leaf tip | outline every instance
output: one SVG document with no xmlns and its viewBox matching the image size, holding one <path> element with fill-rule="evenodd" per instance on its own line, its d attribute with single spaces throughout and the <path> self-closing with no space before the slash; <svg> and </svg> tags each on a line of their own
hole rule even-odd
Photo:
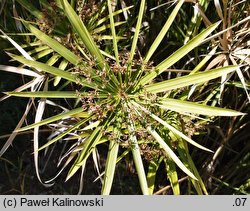
<svg viewBox="0 0 250 211">
<path fill-rule="evenodd" d="M 2 92 L 3 94 L 8 95 L 10 96 L 11 94 L 11 92 Z"/>
</svg>

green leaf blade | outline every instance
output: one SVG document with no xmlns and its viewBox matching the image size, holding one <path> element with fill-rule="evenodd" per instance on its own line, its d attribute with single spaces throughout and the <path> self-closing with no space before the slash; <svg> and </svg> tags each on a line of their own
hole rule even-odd
<svg viewBox="0 0 250 211">
<path fill-rule="evenodd" d="M 51 74 L 55 76 L 58 76 L 67 80 L 77 83 L 79 83 L 88 87 L 96 89 L 97 88 L 95 84 L 90 83 L 86 80 L 80 77 L 78 77 L 72 74 L 71 73 L 60 69 L 52 66 L 50 66 L 41 62 L 34 61 L 23 58 L 23 57 L 8 53 L 8 55 L 12 57 L 14 59 L 28 66 L 43 70 L 43 71 Z"/>
<path fill-rule="evenodd" d="M 83 95 L 83 96 L 89 94 L 84 92 L 79 92 L 79 94 L 78 96 L 78 93 L 71 91 L 38 91 L 36 92 L 5 92 L 5 94 L 12 96 L 22 97 L 26 97 L 43 98 L 73 98 L 73 99 L 81 97 L 79 95 Z M 107 96 L 107 94 L 100 94 L 96 97 L 101 98 L 106 98 Z"/>
<path fill-rule="evenodd" d="M 172 12 L 165 24 L 156 38 L 148 51 L 148 52 L 145 58 L 145 62 L 148 62 L 161 42 L 168 31 L 171 25 L 176 17 L 177 14 L 181 7 L 184 2 L 184 0 L 180 0 Z"/>
<path fill-rule="evenodd" d="M 61 139 L 72 131 L 79 127 L 87 121 L 89 119 L 85 119 L 77 123 L 73 126 L 60 134 L 45 144 L 36 151 L 39 151 L 46 148 L 57 141 Z"/>
<path fill-rule="evenodd" d="M 76 115 L 77 114 L 81 113 L 85 114 L 86 119 L 88 116 L 89 118 L 89 114 L 87 112 L 83 112 L 83 108 L 82 107 L 78 107 L 80 108 L 73 109 L 67 112 L 62 113 L 48 118 L 41 121 L 37 123 L 32 124 L 25 127 L 21 128 L 18 130 L 16 131 L 19 132 L 24 131 L 35 128 L 36 127 L 51 123 L 52 122 L 59 120 L 63 118 L 64 118 Z"/>
<path fill-rule="evenodd" d="M 174 195 L 180 195 L 180 188 L 179 184 L 177 171 L 176 169 L 176 165 L 174 161 L 173 160 L 165 159 L 166 170 L 167 170 L 169 180 L 173 191 Z"/>
<path fill-rule="evenodd" d="M 116 34 L 115 25 L 113 15 L 111 0 L 109 0 L 107 1 L 109 14 L 110 22 L 111 29 L 113 40 L 113 46 L 115 54 L 116 62 L 119 66 L 119 61 L 118 48 Z"/>
<path fill-rule="evenodd" d="M 182 58 L 192 50 L 202 43 L 206 37 L 212 33 L 218 26 L 220 23 L 221 22 L 217 22 L 209 27 L 191 40 L 186 44 L 180 48 L 163 61 L 158 65 L 156 67 L 154 71 L 148 74 L 142 78 L 139 84 L 140 85 L 142 86 L 148 83 L 154 79 L 157 76 L 170 67 Z"/>
<path fill-rule="evenodd" d="M 18 0 L 16 1 L 27 10 L 38 19 L 42 19 L 43 17 L 43 13 L 40 11 L 28 1 L 26 0 Z"/>
<path fill-rule="evenodd" d="M 163 157 L 162 157 L 158 159 L 154 159 L 149 162 L 148 170 L 147 175 L 148 190 L 150 195 L 153 195 L 154 191 L 155 183 L 156 179 L 157 171 L 163 159 Z"/>
<path fill-rule="evenodd" d="M 63 9 L 69 20 L 72 25 L 78 34 L 90 53 L 97 61 L 99 66 L 103 68 L 105 67 L 106 63 L 104 58 L 99 49 L 92 38 L 86 27 L 81 20 L 74 10 L 68 2 L 67 0 L 61 0 L 61 3 L 63 7 Z"/>
<path fill-rule="evenodd" d="M 99 126 L 95 128 L 95 129 L 86 141 L 83 147 L 83 149 L 80 153 L 78 157 L 75 161 L 73 165 L 71 167 L 69 171 L 67 176 L 66 181 L 72 177 L 78 170 L 86 161 L 92 151 L 95 147 L 98 142 L 102 137 L 102 133 L 101 131 L 103 128 L 103 126 Z"/>
<path fill-rule="evenodd" d="M 102 189 L 102 195 L 109 195 L 110 193 L 113 182 L 114 175 L 115 171 L 116 164 L 119 148 L 119 144 L 114 140 L 113 140 L 110 142 L 108 155 L 106 163 L 104 178 L 104 183 Z"/>
<path fill-rule="evenodd" d="M 80 58 L 73 53 L 57 41 L 53 39 L 30 24 L 28 24 L 23 21 L 23 23 L 27 29 L 31 32 L 40 40 L 51 48 L 66 59 L 67 60 L 73 64 L 76 65 L 79 63 L 80 59 Z"/>
<path fill-rule="evenodd" d="M 133 40 L 130 52 L 130 54 L 129 58 L 128 63 L 131 64 L 134 57 L 135 52 L 139 36 L 139 34 L 141 27 L 142 20 L 145 7 L 145 2 L 146 2 L 145 0 L 141 0 L 140 8 L 139 11 L 138 18 L 136 26 Z"/>
<path fill-rule="evenodd" d="M 187 168 L 180 160 L 172 150 L 161 137 L 156 131 L 149 127 L 147 127 L 147 129 L 149 132 L 155 139 L 165 151 L 169 156 L 183 172 L 184 172 L 190 177 L 195 180 L 197 180 L 197 179 L 192 172 L 188 169 Z"/>
<path fill-rule="evenodd" d="M 165 98 L 165 99 L 160 100 L 160 104 L 156 104 L 160 107 L 164 109 L 168 109 L 174 111 L 184 114 L 187 113 L 191 113 L 203 115 L 214 116 L 234 116 L 243 115 L 243 113 L 239 112 L 229 109 L 222 108 L 218 107 L 214 107 L 206 105 L 200 104 L 194 102 L 190 102 L 176 99 Z"/>
<path fill-rule="evenodd" d="M 180 88 L 199 83 L 207 82 L 207 81 L 220 77 L 224 74 L 227 74 L 236 70 L 238 66 L 228 66 L 226 67 L 218 68 L 216 69 L 203 72 L 201 72 L 191 75 L 184 76 L 177 78 L 172 79 L 145 86 L 146 91 L 150 92 L 151 93 L 158 93 Z"/>
<path fill-rule="evenodd" d="M 134 103 L 132 104 L 139 108 L 145 112 L 151 117 L 161 124 L 177 136 L 182 138 L 188 142 L 196 147 L 201 149 L 205 151 L 212 152 L 211 150 L 203 146 L 198 143 L 197 143 L 190 138 L 174 127 L 156 115 L 152 113 L 144 107 L 143 107 L 135 102 L 131 102 Z"/>
</svg>

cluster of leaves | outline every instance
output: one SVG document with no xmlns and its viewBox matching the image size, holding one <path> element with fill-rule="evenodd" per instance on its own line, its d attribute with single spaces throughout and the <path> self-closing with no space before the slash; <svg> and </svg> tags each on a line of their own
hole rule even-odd
<svg viewBox="0 0 250 211">
<path fill-rule="evenodd" d="M 192 140 L 192 136 L 202 127 L 216 116 L 234 116 L 235 120 L 244 113 L 216 106 L 222 102 L 222 95 L 235 70 L 249 99 L 245 77 L 248 61 L 243 55 L 249 56 L 247 46 L 242 44 L 250 32 L 245 28 L 237 37 L 240 41 L 230 41 L 230 49 L 228 32 L 239 25 L 247 23 L 248 17 L 233 25 L 226 25 L 227 17 L 227 2 L 224 2 L 224 15 L 216 0 L 216 9 L 222 22 L 210 23 L 202 8 L 207 9 L 209 2 L 205 1 L 194 6 L 199 12 L 192 17 L 192 23 L 186 26 L 188 35 L 179 38 L 180 28 L 175 26 L 187 3 L 183 0 L 178 0 L 159 32 L 144 54 L 140 53 L 141 40 L 148 29 L 143 17 L 150 4 L 144 0 L 132 2 L 136 5 L 128 6 L 122 0 L 120 5 L 115 1 L 107 0 L 100 3 L 93 1 L 77 1 L 57 0 L 49 2 L 42 0 L 40 10 L 25 0 L 16 0 L 35 17 L 35 21 L 20 20 L 25 28 L 30 32 L 32 42 L 27 45 L 20 45 L 2 31 L 3 37 L 10 41 L 21 54 L 7 53 L 11 58 L 21 63 L 20 67 L 1 65 L 0 69 L 29 76 L 31 80 L 14 91 L 6 93 L 5 99 L 10 96 L 29 97 L 29 101 L 24 115 L 2 149 L 0 155 L 6 151 L 17 134 L 34 128 L 34 157 L 37 176 L 40 182 L 46 186 L 50 186 L 66 167 L 70 166 L 66 181 L 81 169 L 80 192 L 83 185 L 83 177 L 87 160 L 92 156 L 98 173 L 98 177 L 102 182 L 102 194 L 110 194 L 117 163 L 131 153 L 141 188 L 142 194 L 154 194 L 157 172 L 160 165 L 164 164 L 173 193 L 180 194 L 180 169 L 184 172 L 193 186 L 192 190 L 199 194 L 208 194 L 207 189 L 192 159 L 189 148 L 190 144 L 207 154 L 213 151 Z M 66 146 L 59 159 L 58 166 L 62 165 L 56 176 L 44 182 L 39 174 L 39 153 L 43 150 L 48 150 L 61 140 Z M 181 46 L 162 59 L 158 58 L 155 65 L 151 60 L 163 42 L 174 35 L 182 42 Z M 190 70 L 174 68 L 181 64 L 181 59 L 192 55 L 198 45 L 205 44 L 210 50 L 203 59 L 195 58 L 194 68 L 189 64 L 185 64 Z M 98 146 L 109 145 L 103 174 L 99 164 Z M 35 123 L 21 128 L 24 121 L 33 104 L 36 104 Z M 52 132 L 46 143 L 41 146 L 39 139 L 39 129 L 46 125 Z M 61 113 L 44 118 L 45 106 L 52 106 L 62 109 Z M 208 81 L 221 77 L 221 85 L 212 86 Z M 175 72 L 178 77 L 165 77 L 166 72 Z M 209 37 L 217 28 L 223 26 L 221 31 Z M 202 19 L 205 26 L 200 33 Z M 129 20 L 134 18 L 136 13 L 136 22 Z M 66 105 L 59 99 L 66 99 Z M 132 29 L 131 23 L 136 24 Z M 134 8 L 134 15 L 130 10 Z M 33 99 L 40 98 L 39 102 Z M 222 47 L 222 52 L 217 51 Z"/>
</svg>

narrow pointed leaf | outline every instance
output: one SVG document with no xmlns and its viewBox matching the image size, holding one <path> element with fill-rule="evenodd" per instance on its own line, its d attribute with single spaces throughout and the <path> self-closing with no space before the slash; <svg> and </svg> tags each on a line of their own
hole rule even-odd
<svg viewBox="0 0 250 211">
<path fill-rule="evenodd" d="M 61 3 L 63 7 L 63 9 L 73 27 L 78 34 L 88 50 L 97 61 L 99 66 L 103 68 L 104 68 L 106 63 L 103 56 L 100 51 L 96 44 L 94 42 L 91 36 L 86 27 L 74 10 L 68 2 L 67 0 L 61 0 Z"/>
<path fill-rule="evenodd" d="M 108 29 L 112 29 L 112 27 L 120 26 L 121 25 L 127 23 L 124 21 L 119 21 L 121 22 L 116 22 L 112 24 L 110 24 L 104 25 L 95 29 L 94 29 L 92 33 L 93 33 L 93 36 L 95 36 L 95 35 Z"/>
<path fill-rule="evenodd" d="M 38 20 L 43 18 L 43 13 L 40 11 L 28 1 L 26 0 L 18 0 L 16 1 L 27 10 L 38 19 Z"/>
<path fill-rule="evenodd" d="M 192 50 L 202 43 L 204 39 L 208 36 L 217 28 L 220 23 L 221 22 L 217 22 L 209 27 L 191 40 L 186 44 L 180 48 L 163 61 L 158 65 L 156 67 L 154 71 L 148 74 L 143 78 L 142 79 L 139 84 L 143 86 L 144 85 L 151 81 L 157 76 L 170 67 L 186 55 Z"/>
<path fill-rule="evenodd" d="M 192 75 L 196 73 L 197 72 L 199 72 L 202 67 L 214 56 L 218 47 L 219 46 L 217 46 L 213 48 L 202 60 L 192 71 L 189 75 Z"/>
<path fill-rule="evenodd" d="M 79 127 L 87 121 L 89 119 L 85 119 L 77 123 L 72 127 L 62 133 L 51 140 L 37 150 L 38 151 L 39 151 L 46 148 L 47 147 L 52 144 L 59 140 L 71 132 Z"/>
<path fill-rule="evenodd" d="M 59 69 L 64 70 L 65 70 L 69 62 L 66 60 L 62 60 L 59 66 Z M 60 76 L 56 76 L 54 80 L 54 81 L 53 85 L 56 86 L 60 83 L 61 79 L 61 77 Z"/>
<path fill-rule="evenodd" d="M 148 51 L 148 52 L 145 58 L 145 62 L 148 62 L 163 39 L 168 31 L 173 22 L 175 18 L 178 13 L 179 10 L 184 2 L 184 0 L 180 0 L 170 15 L 164 26 L 162 28 L 160 32 L 156 38 Z"/>
<path fill-rule="evenodd" d="M 29 66 L 43 70 L 45 72 L 52 74 L 56 76 L 59 76 L 67 80 L 77 83 L 81 83 L 81 84 L 91 88 L 96 88 L 96 86 L 90 83 L 86 80 L 80 77 L 78 77 L 68 72 L 52 66 L 50 66 L 41 62 L 34 61 L 28 60 L 20 56 L 15 55 L 13 54 L 9 54 L 12 58 L 28 66 Z"/>
<path fill-rule="evenodd" d="M 237 68 L 237 66 L 228 66 L 226 67 L 218 68 L 216 69 L 203 72 L 201 72 L 191 75 L 184 76 L 177 78 L 172 79 L 148 85 L 145 87 L 148 92 L 155 93 L 170 91 L 171 90 L 180 88 L 199 83 L 203 83 L 216 78 L 220 77 L 224 74 L 226 74 L 235 71 Z"/>
<path fill-rule="evenodd" d="M 31 97 L 38 98 L 42 97 L 49 98 L 79 98 L 78 94 L 76 92 L 70 91 L 50 91 L 42 92 L 44 91 L 40 91 L 36 92 L 6 92 L 4 93 L 11 96 L 24 97 Z M 96 97 L 99 98 L 106 98 L 107 96 L 107 94 L 100 94 Z M 80 96 L 83 96 L 89 94 L 84 92 L 80 92 L 78 93 L 82 95 Z"/>
<path fill-rule="evenodd" d="M 59 114 L 43 120 L 41 121 L 27 126 L 19 129 L 17 130 L 18 132 L 25 131 L 31 129 L 32 129 L 37 126 L 40 126 L 51 123 L 52 122 L 59 120 L 63 118 L 70 117 L 82 112 L 83 113 L 85 113 L 86 118 L 87 117 L 90 115 L 86 112 L 83 112 L 83 108 L 81 107 L 79 108 L 77 108 L 64 113 Z"/>
<path fill-rule="evenodd" d="M 141 25 L 144 11 L 145 7 L 145 2 L 146 2 L 145 0 L 141 0 L 140 8 L 139 11 L 138 18 L 136 26 L 133 40 L 132 45 L 130 52 L 129 60 L 128 63 L 130 64 L 132 62 L 135 52 L 138 40 L 139 34 L 139 33 L 141 30 Z"/>
<path fill-rule="evenodd" d="M 101 129 L 104 127 L 100 126 L 99 126 L 95 128 L 95 129 L 92 133 L 90 137 L 86 140 L 84 144 L 83 149 L 80 153 L 78 157 L 70 169 L 67 176 L 66 181 L 72 177 L 85 162 L 87 158 L 88 158 L 91 153 L 91 152 L 95 147 L 98 142 L 101 138 L 102 136 Z"/>
<path fill-rule="evenodd" d="M 113 16 L 119 15 L 119 14 L 132 8 L 133 7 L 135 6 L 129 6 L 127 7 L 113 12 Z M 107 16 L 97 21 L 97 25 L 96 23 L 97 26 L 100 25 L 109 19 L 109 17 Z"/>
<path fill-rule="evenodd" d="M 162 158 L 162 157 L 158 159 L 154 159 L 149 162 L 147 177 L 148 189 L 150 195 L 153 195 L 154 191 L 155 183 L 157 172 L 158 169 L 163 159 Z"/>
<path fill-rule="evenodd" d="M 191 113 L 204 115 L 213 116 L 234 116 L 243 115 L 243 113 L 239 112 L 229 109 L 222 108 L 218 107 L 214 107 L 196 103 L 195 102 L 191 102 L 175 99 L 166 98 L 161 100 L 160 99 L 160 104 L 156 104 L 160 107 L 164 109 L 168 109 L 174 111 L 184 114 L 185 113 Z"/>
<path fill-rule="evenodd" d="M 25 51 L 23 47 L 22 47 L 16 42 L 12 39 L 0 29 L 0 31 L 9 42 L 22 54 L 25 58 L 29 60 L 33 60 L 31 56 L 30 56 L 28 52 Z"/>
<path fill-rule="evenodd" d="M 148 186 L 145 172 L 144 167 L 142 160 L 140 149 L 139 145 L 138 144 L 137 139 L 135 135 L 134 136 L 132 130 L 130 134 L 130 138 L 131 144 L 132 149 L 131 149 L 135 166 L 137 174 L 138 174 L 139 181 L 142 192 L 144 195 L 148 195 L 149 194 L 149 190 Z"/>
<path fill-rule="evenodd" d="M 140 148 L 138 144 L 137 137 L 133 134 L 135 134 L 135 127 L 133 122 L 129 111 L 127 107 L 128 115 L 129 113 L 128 126 L 129 134 L 129 139 L 131 143 L 131 149 L 135 166 L 137 174 L 138 174 L 139 181 L 142 192 L 145 195 L 149 195 L 149 190 L 147 182 L 147 180 L 143 164 L 141 155 Z"/>
<path fill-rule="evenodd" d="M 109 150 L 107 159 L 106 164 L 104 178 L 104 183 L 102 189 L 102 195 L 109 195 L 110 193 L 113 182 L 114 175 L 115 171 L 116 164 L 119 148 L 119 144 L 117 141 L 113 140 L 111 142 L 110 140 Z"/>
<path fill-rule="evenodd" d="M 172 160 L 167 160 L 166 158 L 165 163 L 168 176 L 168 178 L 170 182 L 174 195 L 180 195 L 180 188 L 178 178 L 178 174 L 176 170 L 176 165 L 174 161 Z"/>
<path fill-rule="evenodd" d="M 27 23 L 23 21 L 23 23 L 27 29 L 31 32 L 40 40 L 51 48 L 66 59 L 67 60 L 73 64 L 76 65 L 79 63 L 80 59 L 80 58 L 73 53 L 64 46 L 57 41 L 53 39 L 44 33 L 42 32 L 38 29 L 30 24 Z"/>
<path fill-rule="evenodd" d="M 161 137 L 155 130 L 153 130 L 149 127 L 147 127 L 147 129 L 149 132 L 156 140 L 165 151 L 171 159 L 175 162 L 178 167 L 179 165 L 179 168 L 189 176 L 194 179 L 197 180 L 197 179 L 189 169 L 187 169 L 187 167 L 183 164 L 172 150 Z"/>
<path fill-rule="evenodd" d="M 193 162 L 192 158 L 189 152 L 187 143 L 177 137 L 173 134 L 174 135 L 170 137 L 172 137 L 174 141 L 178 141 L 178 144 L 177 149 L 180 159 L 182 159 L 184 164 L 185 165 L 189 167 L 192 171 L 195 176 L 198 180 L 199 181 L 191 179 L 191 181 L 196 190 L 199 195 L 202 195 L 203 193 L 207 194 L 207 191 L 205 186 L 197 169 Z"/>
<path fill-rule="evenodd" d="M 145 112 L 151 117 L 160 123 L 164 126 L 169 130 L 173 132 L 173 133 L 179 137 L 183 138 L 185 140 L 196 147 L 209 152 L 214 152 L 209 149 L 197 143 L 191 139 L 181 132 L 171 125 L 169 124 L 165 121 L 159 117 L 152 113 L 144 107 L 143 107 L 140 105 L 134 102 L 131 103 Z"/>
<path fill-rule="evenodd" d="M 33 55 L 33 59 L 36 60 L 37 60 L 46 56 L 48 56 L 54 52 L 53 49 L 49 49 L 49 48 L 45 50 L 40 52 L 35 55 Z"/>
<path fill-rule="evenodd" d="M 16 73 L 18 74 L 25 75 L 33 77 L 38 77 L 41 76 L 37 73 L 33 71 L 23 68 L 13 67 L 15 66 L 0 65 L 0 70 L 8 72 Z"/>
<path fill-rule="evenodd" d="M 115 24 L 113 16 L 112 6 L 111 4 L 111 0 L 107 0 L 109 14 L 110 22 L 111 29 L 113 40 L 113 46 L 115 54 L 116 60 L 116 62 L 119 66 L 119 58 L 118 51 L 117 40 L 116 35 Z"/>
</svg>

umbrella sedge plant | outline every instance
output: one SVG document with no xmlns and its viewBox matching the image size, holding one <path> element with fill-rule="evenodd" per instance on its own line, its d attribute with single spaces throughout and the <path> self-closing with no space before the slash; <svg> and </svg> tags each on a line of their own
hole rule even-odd
<svg viewBox="0 0 250 211">
<path fill-rule="evenodd" d="M 179 180 L 181 175 L 186 174 L 194 189 L 197 194 L 208 194 L 201 177 L 189 152 L 189 146 L 193 145 L 206 153 L 212 153 L 211 150 L 191 139 L 183 130 L 180 119 L 183 115 L 191 119 L 203 119 L 208 122 L 212 116 L 238 116 L 243 114 L 230 109 L 211 106 L 178 98 L 177 94 L 183 88 L 197 84 L 201 84 L 237 70 L 237 65 L 221 67 L 207 71 L 201 71 L 167 80 L 157 80 L 161 74 L 166 71 L 191 51 L 201 44 L 219 26 L 221 22 L 213 23 L 157 65 L 153 65 L 150 60 L 165 37 L 183 4 L 185 0 L 178 0 L 166 22 L 144 57 L 140 57 L 138 49 L 138 41 L 146 5 L 146 0 L 140 0 L 134 33 L 131 40 L 131 45 L 126 49 L 121 49 L 119 45 L 120 40 L 118 35 L 116 18 L 117 13 L 113 8 L 111 0 L 105 1 L 108 17 L 104 20 L 109 22 L 113 51 L 109 51 L 97 42 L 94 35 L 77 13 L 76 7 L 66 0 L 59 0 L 55 2 L 65 15 L 72 30 L 71 38 L 81 54 L 67 48 L 56 38 L 47 34 L 30 23 L 22 20 L 23 24 L 37 40 L 44 44 L 35 48 L 35 52 L 46 50 L 47 55 L 53 51 L 54 55 L 47 61 L 41 60 L 42 56 L 33 58 L 7 35 L 2 32 L 4 36 L 20 51 L 22 55 L 8 53 L 12 59 L 19 62 L 27 68 L 11 69 L 14 73 L 27 74 L 37 82 L 31 90 L 27 91 L 30 87 L 17 91 L 5 93 L 9 96 L 27 97 L 31 99 L 38 98 L 38 102 L 35 123 L 15 130 L 16 134 L 29 130 L 34 129 L 34 158 L 37 175 L 41 183 L 47 186 L 52 185 L 54 180 L 66 167 L 70 166 L 66 180 L 70 179 L 76 172 L 81 171 L 82 177 L 86 168 L 86 161 L 92 157 L 96 160 L 96 148 L 103 144 L 109 144 L 104 172 L 98 171 L 98 177 L 102 182 L 101 194 L 107 195 L 111 193 L 117 164 L 126 154 L 131 153 L 142 193 L 146 195 L 154 194 L 156 178 L 158 167 L 163 163 L 167 171 L 166 176 L 169 180 L 174 194 L 181 194 Z M 40 177 L 39 168 L 39 153 L 48 148 L 60 140 L 70 141 L 71 145 L 59 161 L 60 168 L 57 175 L 53 178 L 45 181 Z M 68 108 L 58 105 L 62 110 L 62 112 L 44 119 L 43 114 L 47 104 L 53 104 L 53 99 L 71 99 L 75 100 L 74 108 Z M 54 131 L 45 145 L 39 144 L 39 129 L 44 126 L 49 126 Z M 64 84 L 56 90 L 50 90 L 50 84 L 59 87 L 59 81 Z M 121 147 L 126 148 L 125 153 L 120 154 Z M 70 87 L 78 87 L 70 90 Z M 5 67 L 1 67 L 7 71 Z"/>
</svg>

